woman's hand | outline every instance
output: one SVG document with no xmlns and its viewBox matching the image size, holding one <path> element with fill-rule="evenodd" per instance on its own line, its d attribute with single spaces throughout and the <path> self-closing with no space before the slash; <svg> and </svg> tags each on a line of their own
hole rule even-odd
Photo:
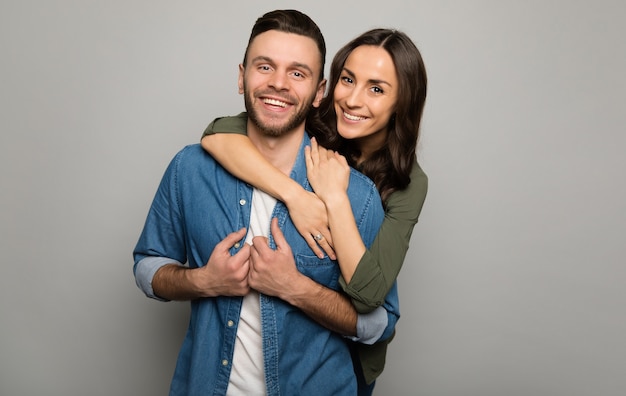
<svg viewBox="0 0 626 396">
<path fill-rule="evenodd" d="M 305 154 L 308 180 L 311 184 L 316 195 L 326 204 L 336 197 L 345 196 L 349 184 L 350 168 L 345 157 L 334 151 L 325 149 L 317 144 L 316 140 L 312 137 L 311 142 L 311 147 L 305 147 Z"/>
<path fill-rule="evenodd" d="M 335 260 L 336 258 L 332 243 L 332 237 L 328 225 L 328 218 L 325 205 L 314 193 L 307 191 L 303 189 L 299 189 L 298 195 L 285 201 L 292 220 L 297 230 L 305 239 L 310 247 L 318 257 L 323 258 L 322 248 L 331 259 Z"/>
</svg>

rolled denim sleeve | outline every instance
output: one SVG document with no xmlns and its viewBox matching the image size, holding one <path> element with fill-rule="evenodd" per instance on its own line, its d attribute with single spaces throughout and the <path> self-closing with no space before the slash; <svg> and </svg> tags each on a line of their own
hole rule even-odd
<svg viewBox="0 0 626 396">
<path fill-rule="evenodd" d="M 367 314 L 358 314 L 357 321 L 357 337 L 346 337 L 354 341 L 369 345 L 373 344 L 380 339 L 383 334 L 384 334 L 388 324 L 388 312 L 382 306 Z"/>
<path fill-rule="evenodd" d="M 152 286 L 152 281 L 155 274 L 160 268 L 168 264 L 172 264 L 183 265 L 183 264 L 173 259 L 165 257 L 145 257 L 135 264 L 134 273 L 137 286 L 142 290 L 147 297 L 161 301 L 169 301 L 169 300 L 161 298 L 155 295 Z"/>
<path fill-rule="evenodd" d="M 384 304 L 368 314 L 358 314 L 357 321 L 357 337 L 347 337 L 355 341 L 364 344 L 370 345 L 376 342 L 386 340 L 393 336 L 397 322 L 400 316 L 399 312 L 398 299 L 397 282 L 394 282 L 393 286 L 388 294 L 387 299 Z M 394 305 L 390 301 L 396 302 Z"/>
</svg>

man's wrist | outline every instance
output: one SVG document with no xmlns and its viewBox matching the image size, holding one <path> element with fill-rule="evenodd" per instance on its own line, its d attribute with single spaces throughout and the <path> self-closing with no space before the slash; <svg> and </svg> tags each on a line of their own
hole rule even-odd
<svg viewBox="0 0 626 396">
<path fill-rule="evenodd" d="M 189 285 L 190 285 L 192 294 L 198 298 L 215 297 L 219 295 L 214 289 L 210 287 L 210 280 L 208 277 L 209 275 L 207 271 L 203 270 L 203 267 L 198 267 L 200 268 L 189 269 L 183 273 L 184 278 L 185 278 L 184 282 Z"/>
<path fill-rule="evenodd" d="M 323 287 L 306 276 L 299 273 L 295 282 L 290 282 L 290 288 L 284 292 L 284 295 L 279 297 L 295 307 L 301 308 L 305 305 L 307 301 L 320 297 L 323 289 Z"/>
</svg>

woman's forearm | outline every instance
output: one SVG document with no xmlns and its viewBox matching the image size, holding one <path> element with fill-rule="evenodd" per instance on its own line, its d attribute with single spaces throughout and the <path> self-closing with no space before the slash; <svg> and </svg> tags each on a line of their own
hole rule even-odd
<svg viewBox="0 0 626 396">
<path fill-rule="evenodd" d="M 236 177 L 262 190 L 275 198 L 287 203 L 299 194 L 304 192 L 300 185 L 269 163 L 254 146 L 246 135 L 218 133 L 202 137 L 202 146 L 208 152 L 226 169 Z"/>
<path fill-rule="evenodd" d="M 347 194 L 344 192 L 338 196 L 325 202 L 329 221 L 329 227 L 333 236 L 333 242 L 342 275 L 345 281 L 349 283 L 354 273 L 359 262 L 366 251 L 366 247 L 358 230 Z"/>
</svg>

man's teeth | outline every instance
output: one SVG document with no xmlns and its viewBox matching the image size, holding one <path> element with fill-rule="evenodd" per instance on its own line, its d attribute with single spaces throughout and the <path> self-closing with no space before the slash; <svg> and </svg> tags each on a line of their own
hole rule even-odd
<svg viewBox="0 0 626 396">
<path fill-rule="evenodd" d="M 284 109 L 287 105 L 287 103 L 273 99 L 264 99 L 264 103 L 266 104 L 283 107 Z"/>
<path fill-rule="evenodd" d="M 366 117 L 361 117 L 352 115 L 348 113 L 345 112 L 343 113 L 346 118 L 353 121 L 358 121 L 366 119 L 364 118 Z"/>
</svg>

